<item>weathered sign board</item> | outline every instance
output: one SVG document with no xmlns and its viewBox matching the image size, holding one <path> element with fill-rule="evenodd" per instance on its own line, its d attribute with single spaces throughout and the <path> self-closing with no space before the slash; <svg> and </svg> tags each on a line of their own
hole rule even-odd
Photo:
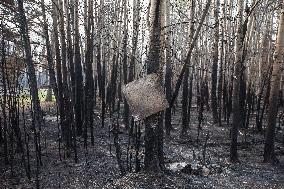
<svg viewBox="0 0 284 189">
<path fill-rule="evenodd" d="M 168 107 L 168 102 L 165 95 L 163 91 L 163 88 L 159 80 L 159 75 L 155 74 L 150 74 L 143 78 L 134 81 L 127 84 L 127 85 L 123 86 L 123 93 L 129 105 L 132 115 L 135 119 L 136 120 L 141 120 L 154 114 L 164 110 Z"/>
</svg>

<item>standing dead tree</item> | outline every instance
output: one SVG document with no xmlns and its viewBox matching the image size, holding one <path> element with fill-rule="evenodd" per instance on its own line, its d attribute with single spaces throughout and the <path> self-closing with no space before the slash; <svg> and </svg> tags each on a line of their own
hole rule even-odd
<svg viewBox="0 0 284 189">
<path fill-rule="evenodd" d="M 284 30 L 284 1 L 282 1 L 282 9 L 280 14 L 278 30 L 276 45 L 275 44 L 276 48 L 274 58 L 273 68 L 271 80 L 271 88 L 269 101 L 268 114 L 268 121 L 267 123 L 266 134 L 264 152 L 264 161 L 267 162 L 275 163 L 279 162 L 275 155 L 274 149 L 275 143 L 275 134 L 276 122 L 278 106 L 279 94 L 280 84 L 280 80 L 282 68 L 284 51 L 284 36 L 283 38 Z"/>
<path fill-rule="evenodd" d="M 161 146 L 159 145 L 159 141 L 163 135 L 160 133 L 162 125 L 161 122 L 162 117 L 161 117 L 160 113 L 149 116 L 151 117 L 146 118 L 145 123 L 145 158 L 144 162 L 145 170 L 150 171 L 154 171 L 161 170 L 162 163 L 163 159 L 163 154 L 160 154 L 160 150 Z M 146 63 L 147 65 L 147 74 L 158 73 L 160 68 L 160 58 L 159 54 L 160 54 L 161 43 L 160 38 L 161 40 L 161 15 L 162 5 L 164 2 L 164 0 L 151 0 L 150 17 L 151 21 L 150 22 L 150 40 L 149 51 Z"/>
</svg>

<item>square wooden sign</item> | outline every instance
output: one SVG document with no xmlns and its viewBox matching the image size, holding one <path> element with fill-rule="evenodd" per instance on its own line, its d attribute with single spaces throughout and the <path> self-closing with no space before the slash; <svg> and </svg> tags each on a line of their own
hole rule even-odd
<svg viewBox="0 0 284 189">
<path fill-rule="evenodd" d="M 168 107 L 168 102 L 164 93 L 161 84 L 159 77 L 157 74 L 150 74 L 143 78 L 134 81 L 127 84 L 127 85 L 123 86 L 123 93 L 129 105 L 132 116 L 134 116 L 135 120 L 141 120 L 154 114 L 164 110 Z"/>
</svg>

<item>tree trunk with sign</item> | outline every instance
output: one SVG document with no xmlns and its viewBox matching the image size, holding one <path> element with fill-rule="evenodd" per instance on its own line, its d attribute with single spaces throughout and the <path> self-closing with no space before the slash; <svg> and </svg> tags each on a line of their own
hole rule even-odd
<svg viewBox="0 0 284 189">
<path fill-rule="evenodd" d="M 155 171 L 160 170 L 161 166 L 162 156 L 160 156 L 159 151 L 160 146 L 159 143 L 160 138 L 158 137 L 159 135 L 160 127 L 162 127 L 161 121 L 162 117 L 159 112 L 156 114 L 152 115 L 145 119 L 145 161 L 144 159 L 145 170 L 150 171 Z M 147 74 L 158 73 L 160 66 L 160 55 L 159 57 L 161 47 L 160 43 L 161 29 L 161 10 L 163 0 L 151 0 L 151 10 L 150 14 L 151 24 L 150 42 L 149 53 L 147 59 Z"/>
</svg>

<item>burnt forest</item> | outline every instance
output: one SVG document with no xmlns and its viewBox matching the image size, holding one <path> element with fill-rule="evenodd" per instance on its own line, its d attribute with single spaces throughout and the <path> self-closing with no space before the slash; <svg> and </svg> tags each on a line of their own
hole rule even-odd
<svg viewBox="0 0 284 189">
<path fill-rule="evenodd" d="M 284 0 L 0 0 L 0 189 L 284 189 Z"/>
</svg>

